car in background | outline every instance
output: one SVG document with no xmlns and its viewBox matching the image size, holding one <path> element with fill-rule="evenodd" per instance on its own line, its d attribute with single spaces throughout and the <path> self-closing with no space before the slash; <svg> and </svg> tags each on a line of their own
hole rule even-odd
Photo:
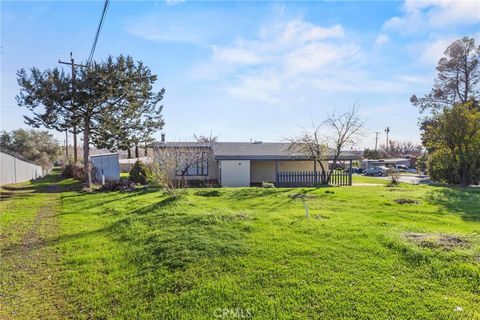
<svg viewBox="0 0 480 320">
<path fill-rule="evenodd" d="M 418 173 L 416 172 L 418 171 L 414 168 L 409 168 L 408 166 L 402 165 L 396 165 L 395 168 L 396 171 L 399 172 Z"/>
<path fill-rule="evenodd" d="M 388 168 L 384 166 L 376 166 L 368 168 L 363 172 L 364 175 L 369 176 L 388 176 Z"/>
<path fill-rule="evenodd" d="M 345 172 L 349 172 L 353 173 L 362 174 L 364 171 L 364 169 L 356 167 L 351 167 L 353 168 L 348 168 L 343 171 Z"/>
</svg>

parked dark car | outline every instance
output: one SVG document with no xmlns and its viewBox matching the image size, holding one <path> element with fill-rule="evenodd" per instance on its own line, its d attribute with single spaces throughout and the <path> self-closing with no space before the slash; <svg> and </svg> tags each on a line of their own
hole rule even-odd
<svg viewBox="0 0 480 320">
<path fill-rule="evenodd" d="M 364 169 L 356 167 L 351 167 L 353 168 L 348 168 L 343 171 L 345 172 L 349 172 L 362 174 L 364 171 Z"/>
<path fill-rule="evenodd" d="M 364 175 L 371 176 L 387 176 L 388 174 L 388 168 L 383 166 L 375 166 L 373 167 L 367 168 L 363 173 Z"/>
</svg>

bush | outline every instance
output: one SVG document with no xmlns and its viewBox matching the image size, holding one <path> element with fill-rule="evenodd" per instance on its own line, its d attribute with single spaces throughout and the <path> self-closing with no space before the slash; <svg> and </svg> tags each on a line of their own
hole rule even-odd
<svg viewBox="0 0 480 320">
<path fill-rule="evenodd" d="M 432 180 L 440 182 L 444 182 L 452 184 L 460 184 L 460 178 L 458 174 L 458 162 L 456 162 L 452 159 L 454 158 L 449 150 L 443 149 L 438 149 L 428 155 L 427 161 L 427 166 L 428 174 Z"/>
<path fill-rule="evenodd" d="M 390 175 L 390 182 L 386 185 L 389 186 L 395 186 L 399 184 L 400 180 L 400 174 L 397 170 L 392 168 L 393 169 L 389 169 L 387 173 Z"/>
<path fill-rule="evenodd" d="M 71 178 L 82 181 L 84 179 L 85 173 L 82 166 L 71 163 L 69 163 L 62 168 L 61 176 L 64 178 Z"/>
<path fill-rule="evenodd" d="M 129 173 L 129 180 L 135 183 L 141 184 L 143 185 L 147 184 L 147 166 L 142 162 L 138 160 L 137 160 L 132 168 Z"/>
<path fill-rule="evenodd" d="M 262 188 L 273 188 L 275 187 L 274 183 L 267 182 L 263 182 L 262 184 Z"/>
<path fill-rule="evenodd" d="M 108 182 L 96 191 L 105 192 L 112 191 L 131 192 L 135 191 L 135 183 L 131 181 L 127 181 L 124 180 L 117 182 Z"/>
</svg>

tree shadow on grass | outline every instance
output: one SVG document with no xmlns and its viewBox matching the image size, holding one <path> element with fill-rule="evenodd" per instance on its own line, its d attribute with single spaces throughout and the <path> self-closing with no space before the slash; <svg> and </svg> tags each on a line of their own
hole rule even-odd
<svg viewBox="0 0 480 320">
<path fill-rule="evenodd" d="M 450 213 L 456 213 L 461 214 L 462 219 L 466 221 L 476 222 L 480 222 L 480 189 L 474 188 L 442 187 L 444 188 L 437 188 L 429 192 L 426 197 L 430 203 L 441 206 L 443 210 L 445 210 Z"/>
</svg>

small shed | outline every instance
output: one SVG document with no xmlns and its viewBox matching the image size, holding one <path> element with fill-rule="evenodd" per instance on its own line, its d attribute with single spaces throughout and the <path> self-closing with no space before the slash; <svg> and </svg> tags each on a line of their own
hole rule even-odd
<svg viewBox="0 0 480 320">
<path fill-rule="evenodd" d="M 109 153 L 107 154 L 99 154 L 90 156 L 90 159 L 94 167 L 95 176 L 94 177 L 94 181 L 98 183 L 102 183 L 102 176 L 104 176 L 106 181 L 119 181 L 120 177 L 119 154 L 117 153 Z"/>
</svg>

